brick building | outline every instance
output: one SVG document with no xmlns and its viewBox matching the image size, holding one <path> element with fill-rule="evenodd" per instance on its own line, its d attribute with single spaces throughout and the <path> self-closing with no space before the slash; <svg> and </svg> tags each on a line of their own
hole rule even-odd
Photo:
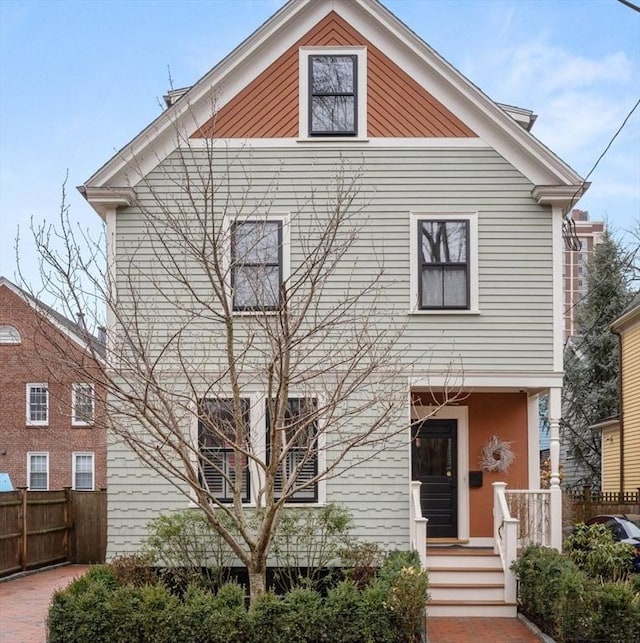
<svg viewBox="0 0 640 643">
<path fill-rule="evenodd" d="M 103 421 L 104 407 L 100 403 L 101 393 L 87 378 L 87 367 L 95 368 L 96 362 L 92 355 L 101 348 L 101 344 L 76 324 L 40 302 L 5 278 L 0 276 L 0 473 L 8 473 L 14 487 L 25 486 L 32 490 L 53 490 L 68 487 L 78 490 L 93 490 L 106 486 L 106 432 Z"/>
</svg>

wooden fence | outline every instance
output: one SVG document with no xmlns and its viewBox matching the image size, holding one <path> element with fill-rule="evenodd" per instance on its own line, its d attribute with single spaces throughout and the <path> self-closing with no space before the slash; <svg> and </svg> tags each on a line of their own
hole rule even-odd
<svg viewBox="0 0 640 643">
<path fill-rule="evenodd" d="M 586 485 L 582 491 L 573 491 L 567 493 L 573 513 L 573 522 L 580 522 L 599 514 L 615 514 L 640 515 L 640 490 L 636 492 L 604 492 L 594 491 Z"/>
<path fill-rule="evenodd" d="M 106 547 L 106 491 L 84 492 L 67 489 L 59 491 L 30 491 L 22 488 L 17 491 L 0 493 L 0 576 L 59 562 L 88 563 L 104 562 Z"/>
</svg>

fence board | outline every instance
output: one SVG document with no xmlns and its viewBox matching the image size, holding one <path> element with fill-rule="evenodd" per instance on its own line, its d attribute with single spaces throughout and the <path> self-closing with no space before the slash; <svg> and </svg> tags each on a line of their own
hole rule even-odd
<svg viewBox="0 0 640 643">
<path fill-rule="evenodd" d="M 640 514 L 640 492 L 604 492 L 594 491 L 589 487 L 585 487 L 582 491 L 567 492 L 567 496 L 570 501 L 573 514 L 574 522 L 583 522 L 594 516 L 601 514 L 615 514 L 636 515 Z"/>
<path fill-rule="evenodd" d="M 71 499 L 72 512 L 74 523 L 72 554 L 73 563 L 88 564 L 104 562 L 106 554 L 106 542 L 107 526 L 106 521 L 107 499 L 106 490 L 91 492 L 71 492 Z"/>
</svg>

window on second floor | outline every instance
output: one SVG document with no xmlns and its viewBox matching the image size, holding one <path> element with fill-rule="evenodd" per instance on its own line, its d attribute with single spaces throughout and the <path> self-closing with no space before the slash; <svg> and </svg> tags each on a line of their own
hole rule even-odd
<svg viewBox="0 0 640 643">
<path fill-rule="evenodd" d="M 249 311 L 276 310 L 280 304 L 281 287 L 283 279 L 283 222 L 279 220 L 233 222 L 231 229 L 231 251 L 232 273 L 233 309 L 237 311 Z"/>
<path fill-rule="evenodd" d="M 80 383 L 74 383 L 72 387 L 72 424 L 75 426 L 85 426 L 90 425 L 94 422 L 95 402 L 94 388 L 92 384 Z"/>
<path fill-rule="evenodd" d="M 275 476 L 274 497 L 279 498 L 290 481 L 294 488 L 299 487 L 316 476 L 318 472 L 318 444 L 317 401 L 312 398 L 288 398 L 281 437 L 286 451 L 280 467 Z M 312 503 L 318 501 L 318 483 L 316 482 L 295 492 L 290 498 L 289 502 L 308 502 Z M 271 421 L 268 407 L 266 413 L 267 454 L 270 461 L 272 451 L 270 446 L 271 430 Z"/>
<path fill-rule="evenodd" d="M 0 325 L 0 344 L 21 344 L 21 337 L 18 329 L 11 325 Z"/>
<path fill-rule="evenodd" d="M 28 489 L 32 491 L 40 490 L 47 491 L 49 487 L 49 454 L 46 452 L 29 452 L 27 455 L 27 475 Z"/>
<path fill-rule="evenodd" d="M 32 426 L 47 426 L 49 419 L 49 395 L 48 384 L 44 383 L 30 383 L 26 385 L 26 424 Z"/>
<path fill-rule="evenodd" d="M 238 439 L 248 444 L 250 425 L 249 419 L 250 399 L 241 399 L 242 425 L 240 433 L 237 429 L 233 399 L 205 398 L 199 401 L 198 439 L 200 458 L 200 473 L 201 481 L 215 498 L 221 502 L 232 502 L 234 485 L 238 471 L 242 474 L 242 502 L 249 502 L 249 474 L 247 458 L 234 447 L 239 445 Z"/>
</svg>

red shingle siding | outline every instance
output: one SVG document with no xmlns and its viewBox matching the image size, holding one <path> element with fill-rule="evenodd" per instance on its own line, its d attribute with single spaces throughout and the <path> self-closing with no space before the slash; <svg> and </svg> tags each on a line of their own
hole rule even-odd
<svg viewBox="0 0 640 643">
<path fill-rule="evenodd" d="M 368 136 L 375 137 L 476 137 L 475 133 L 470 129 L 378 49 L 333 11 L 217 112 L 193 137 L 244 138 L 268 138 L 295 137 L 299 134 L 298 70 L 299 60 L 298 49 L 303 46 L 366 46 L 368 58 L 367 106 Z"/>
<path fill-rule="evenodd" d="M 46 354 L 51 351 L 42 334 L 67 346 L 72 361 L 83 352 L 51 324 L 37 315 L 28 303 L 5 286 L 0 286 L 0 325 L 9 324 L 18 329 L 22 340 L 20 344 L 0 344 L 0 472 L 8 472 L 14 487 L 27 486 L 27 452 L 49 452 L 49 490 L 72 486 L 72 452 L 94 452 L 95 489 L 106 486 L 106 433 L 104 428 L 91 427 L 81 428 L 71 426 L 71 408 L 72 384 L 79 381 L 71 367 L 60 364 L 59 357 L 46 358 Z M 47 426 L 26 426 L 26 383 L 45 383 L 49 384 L 49 420 Z M 98 401 L 102 394 L 96 391 L 96 412 L 98 419 L 104 411 Z"/>
</svg>

